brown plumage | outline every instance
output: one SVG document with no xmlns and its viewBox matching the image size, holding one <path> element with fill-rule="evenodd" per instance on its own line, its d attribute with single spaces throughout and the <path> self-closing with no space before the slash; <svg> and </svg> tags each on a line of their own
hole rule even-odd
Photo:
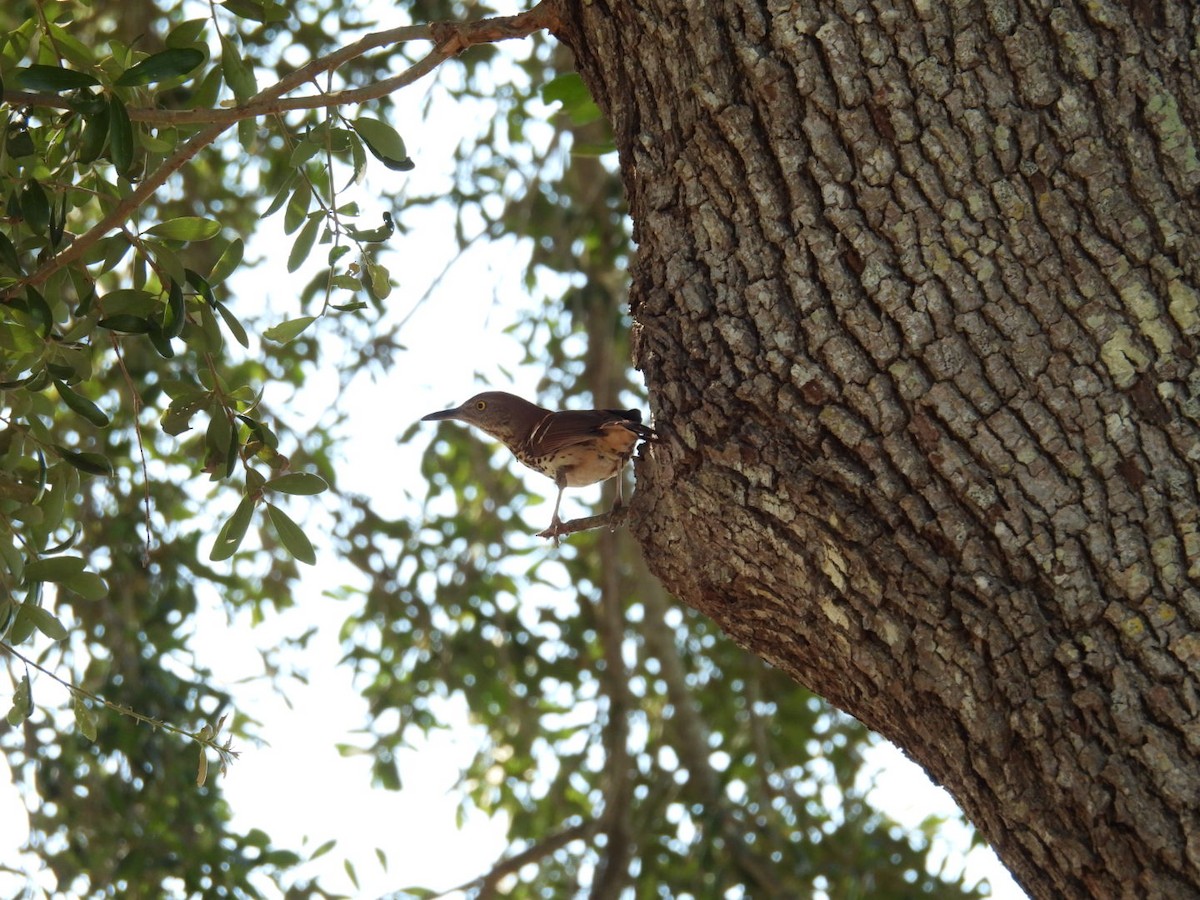
<svg viewBox="0 0 1200 900">
<path fill-rule="evenodd" d="M 654 431 L 641 423 L 639 410 L 604 409 L 552 411 L 505 392 L 489 391 L 474 396 L 458 407 L 425 415 L 422 420 L 457 420 L 476 427 L 505 444 L 520 462 L 554 480 L 559 489 L 551 524 L 543 534 L 553 536 L 560 523 L 558 513 L 564 488 L 594 484 L 619 475 L 631 457 L 639 440 L 654 437 Z M 621 505 L 620 479 L 618 480 L 614 510 Z"/>
</svg>

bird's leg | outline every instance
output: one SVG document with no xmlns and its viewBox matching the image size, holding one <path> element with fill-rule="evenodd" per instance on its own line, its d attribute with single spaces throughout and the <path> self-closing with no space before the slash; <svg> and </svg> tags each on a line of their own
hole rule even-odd
<svg viewBox="0 0 1200 900">
<path fill-rule="evenodd" d="M 562 524 L 558 514 L 563 494 L 566 484 L 565 475 L 560 475 L 555 479 L 559 489 L 550 525 L 542 532 L 537 536 L 553 538 L 557 547 L 559 540 L 559 529 Z"/>
<path fill-rule="evenodd" d="M 613 504 L 610 511 L 617 511 L 622 507 L 623 503 L 622 493 L 623 483 L 623 470 L 618 470 L 616 478 L 615 495 Z"/>
<path fill-rule="evenodd" d="M 617 472 L 616 478 L 615 495 L 613 503 L 606 517 L 610 522 L 610 530 L 615 530 L 623 504 L 622 492 L 623 482 L 623 468 Z"/>
</svg>

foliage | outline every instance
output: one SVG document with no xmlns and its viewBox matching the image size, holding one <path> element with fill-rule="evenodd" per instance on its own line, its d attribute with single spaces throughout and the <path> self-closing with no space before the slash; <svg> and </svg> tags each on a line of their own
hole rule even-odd
<svg viewBox="0 0 1200 900">
<path fill-rule="evenodd" d="M 243 0 L 193 7 L 139 0 L 121 6 L 16 3 L 0 9 L 4 126 L 0 142 L 0 629 L 16 651 L 82 690 L 69 711 L 39 706 L 32 669 L 11 656 L 15 698 L 2 746 L 30 801 L 31 844 L 70 893 L 259 895 L 268 883 L 300 890 L 291 871 L 300 858 L 259 831 L 234 833 L 217 783 L 165 735 L 83 698 L 105 698 L 192 735 L 204 755 L 233 701 L 189 644 L 197 608 L 214 600 L 262 619 L 291 604 L 301 565 L 315 562 L 313 516 L 331 516 L 336 547 L 361 573 L 343 637 L 378 724 L 399 710 L 405 730 L 373 729 L 376 780 L 397 788 L 396 749 L 441 724 L 432 697 L 462 694 L 487 735 L 463 781 L 463 806 L 508 815 L 514 855 L 474 889 L 502 880 L 523 896 L 563 896 L 578 886 L 637 884 L 638 895 L 714 896 L 739 887 L 754 896 L 798 896 L 819 886 L 836 896 L 970 895 L 926 872 L 924 839 L 901 833 L 864 802 L 859 781 L 866 730 L 722 639 L 703 618 L 672 606 L 646 573 L 624 534 L 577 535 L 555 553 L 533 543 L 521 483 L 469 434 L 443 429 L 422 465 L 431 487 L 422 521 L 392 520 L 336 488 L 339 411 L 300 431 L 266 397 L 300 397 L 330 344 L 356 349 L 350 373 L 386 367 L 401 351 L 388 305 L 393 286 L 385 248 L 434 197 L 399 193 L 366 210 L 348 197 L 368 166 L 410 169 L 406 146 L 388 120 L 395 64 L 420 75 L 448 56 L 407 57 L 407 39 L 431 35 L 424 26 L 398 26 L 387 41 L 365 37 L 361 11 L 336 4 Z M 511 329 L 548 373 L 542 392 L 554 404 L 635 397 L 620 306 L 629 242 L 617 177 L 595 158 L 611 145 L 594 105 L 549 40 L 533 38 L 497 80 L 490 47 L 472 49 L 445 88 L 456 101 L 497 104 L 476 142 L 461 149 L 452 190 L 460 241 L 515 235 L 532 251 L 528 287 L 542 295 Z M 279 226 L 291 239 L 287 270 L 318 263 L 297 311 L 266 310 L 229 289 L 255 255 L 254 233 Z M 461 7 L 424 3 L 408 11 L 418 21 L 465 16 Z M 289 655 L 281 650 L 263 668 L 285 679 Z M 549 129 L 539 97 L 564 107 Z M 352 112 L 346 97 L 377 102 Z M 253 733 L 239 716 L 233 734 Z"/>
</svg>

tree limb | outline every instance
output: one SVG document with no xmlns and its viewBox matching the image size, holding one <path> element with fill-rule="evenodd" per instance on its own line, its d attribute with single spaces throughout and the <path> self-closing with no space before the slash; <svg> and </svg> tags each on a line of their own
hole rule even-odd
<svg viewBox="0 0 1200 900">
<path fill-rule="evenodd" d="M 576 840 L 588 840 L 597 830 L 598 826 L 595 821 L 587 821 L 564 829 L 512 856 L 499 861 L 486 873 L 472 880 L 432 896 L 429 900 L 434 900 L 455 893 L 478 889 L 480 898 L 494 896 L 499 882 L 506 876 L 517 872 L 525 866 L 534 863 Z"/>
</svg>

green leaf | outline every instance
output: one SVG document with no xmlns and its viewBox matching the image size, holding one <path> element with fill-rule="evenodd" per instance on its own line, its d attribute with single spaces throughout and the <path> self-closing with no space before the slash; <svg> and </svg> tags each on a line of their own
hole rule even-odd
<svg viewBox="0 0 1200 900">
<path fill-rule="evenodd" d="M 221 283 L 233 273 L 242 261 L 244 254 L 244 244 L 241 238 L 235 238 L 226 247 L 210 272 L 207 280 L 210 285 L 216 285 Z"/>
<path fill-rule="evenodd" d="M 265 422 L 257 421 L 250 417 L 239 413 L 238 417 L 250 430 L 248 441 L 257 441 L 273 450 L 278 449 L 278 438 Z"/>
<path fill-rule="evenodd" d="M 311 565 L 315 564 L 316 559 L 314 549 L 311 543 L 299 526 L 280 509 L 272 504 L 266 503 L 268 516 L 282 544 L 297 561 Z"/>
<path fill-rule="evenodd" d="M 391 126 L 377 119 L 366 117 L 360 117 L 349 123 L 365 143 L 369 151 L 390 169 L 401 171 L 408 171 L 415 167 L 408 155 L 402 138 Z"/>
<path fill-rule="evenodd" d="M 252 68 L 242 57 L 236 45 L 227 36 L 221 36 L 221 66 L 227 83 L 233 91 L 235 96 L 239 103 L 244 103 L 257 93 L 257 86 L 255 76 Z"/>
<path fill-rule="evenodd" d="M 14 581 L 19 582 L 23 580 L 24 566 L 24 557 L 13 543 L 5 541 L 0 541 L 0 558 Z M 0 635 L 4 628 L 0 625 Z"/>
<path fill-rule="evenodd" d="M 50 206 L 46 193 L 36 179 L 31 179 L 23 185 L 20 195 L 20 210 L 22 216 L 33 231 L 38 234 L 44 234 L 49 226 L 50 218 Z"/>
<path fill-rule="evenodd" d="M 542 100 L 548 104 L 560 102 L 564 110 L 575 125 L 584 125 L 603 117 L 581 77 L 574 71 L 557 76 L 542 88 Z"/>
<path fill-rule="evenodd" d="M 51 38 L 56 49 L 67 60 L 82 68 L 89 67 L 96 63 L 96 54 L 93 46 L 86 45 L 60 25 L 52 22 L 49 26 L 48 33 Z M 73 27 L 75 23 L 64 20 Z"/>
<path fill-rule="evenodd" d="M 386 790 L 397 791 L 401 790 L 403 786 L 398 767 L 394 758 L 381 759 L 377 757 L 372 764 L 372 782 Z"/>
<path fill-rule="evenodd" d="M 165 335 L 160 327 L 155 322 L 151 322 L 150 330 L 147 332 L 147 336 L 155 350 L 159 355 L 165 359 L 172 359 L 175 355 L 175 351 L 171 342 L 171 338 Z"/>
<path fill-rule="evenodd" d="M 36 628 L 53 641 L 60 641 L 65 639 L 69 636 L 69 632 L 55 616 L 42 607 L 26 602 L 23 606 L 23 611 L 30 619 Z"/>
<path fill-rule="evenodd" d="M 49 337 L 53 324 L 53 314 L 43 295 L 31 286 L 26 288 L 26 295 L 24 301 L 24 307 L 34 321 L 38 324 L 40 336 L 44 339 Z M 18 301 L 14 300 L 12 305 L 16 306 Z"/>
<path fill-rule="evenodd" d="M 179 336 L 186 322 L 186 307 L 182 289 L 177 281 L 171 280 L 168 289 L 168 300 L 162 330 L 163 337 L 172 338 Z"/>
<path fill-rule="evenodd" d="M 197 272 L 191 269 L 185 269 L 185 279 L 210 305 L 215 303 L 215 296 L 207 280 Z"/>
<path fill-rule="evenodd" d="M 13 696 L 13 705 L 7 715 L 6 720 L 11 727 L 16 727 L 33 713 L 33 707 L 31 693 L 31 682 L 30 677 L 27 672 L 19 682 Z M 12 643 L 21 643 L 14 638 Z"/>
<path fill-rule="evenodd" d="M 302 180 L 297 183 L 288 203 L 284 218 L 284 229 L 286 233 L 291 234 L 305 221 L 312 198 L 312 189 L 307 180 Z"/>
<path fill-rule="evenodd" d="M 346 232 L 353 239 L 360 242 L 377 243 L 385 241 L 393 235 L 395 230 L 395 225 L 390 212 L 384 211 L 383 216 L 383 225 L 377 228 L 361 230 L 350 224 L 346 225 Z"/>
<path fill-rule="evenodd" d="M 126 108 L 120 99 L 114 93 L 109 100 L 109 139 L 111 159 L 118 172 L 124 175 L 131 170 L 133 162 L 133 129 Z"/>
<path fill-rule="evenodd" d="M 266 482 L 264 487 L 284 493 L 298 495 L 313 495 L 321 493 L 327 490 L 329 485 L 322 477 L 313 473 L 297 472 L 283 475 Z"/>
<path fill-rule="evenodd" d="M 316 320 L 316 316 L 304 316 L 288 320 L 267 329 L 263 332 L 263 337 L 276 343 L 285 344 L 295 339 Z"/>
<path fill-rule="evenodd" d="M 288 172 L 267 209 L 261 214 L 260 218 L 268 218 L 284 206 L 292 196 L 291 192 L 299 176 L 299 172 L 293 169 Z"/>
<path fill-rule="evenodd" d="M 184 75 L 192 71 L 204 62 L 205 54 L 198 49 L 188 47 L 168 49 L 150 56 L 123 72 L 114 82 L 116 86 L 123 87 L 141 86 Z"/>
<path fill-rule="evenodd" d="M 247 152 L 254 152 L 255 146 L 257 139 L 257 132 L 256 119 L 252 117 L 248 117 L 241 120 L 237 123 L 238 141 Z"/>
<path fill-rule="evenodd" d="M 209 557 L 211 561 L 222 561 L 229 558 L 236 552 L 247 532 L 254 510 L 255 502 L 252 497 L 247 496 L 242 498 L 237 508 L 231 516 L 222 526 L 215 541 Z"/>
<path fill-rule="evenodd" d="M 223 79 L 223 70 L 221 66 L 211 66 L 201 80 L 191 88 L 190 101 L 195 109 L 210 108 L 218 105 Z"/>
<path fill-rule="evenodd" d="M 82 557 L 74 556 L 51 556 L 31 561 L 25 565 L 25 574 L 27 582 L 39 581 L 44 582 L 60 582 L 84 572 L 87 563 Z"/>
<path fill-rule="evenodd" d="M 147 318 L 129 314 L 121 314 L 100 319 L 97 323 L 99 327 L 125 334 L 144 334 L 150 332 L 152 323 Z"/>
<path fill-rule="evenodd" d="M 377 263 L 369 261 L 363 266 L 363 279 L 364 285 L 372 297 L 379 301 L 386 299 L 390 295 L 392 288 L 389 269 Z"/>
<path fill-rule="evenodd" d="M 166 45 L 171 48 L 184 48 L 203 41 L 203 33 L 212 20 L 208 18 L 198 18 L 185 21 L 173 28 L 166 38 Z"/>
<path fill-rule="evenodd" d="M 223 409 L 218 406 L 212 412 L 206 434 L 206 445 L 210 448 L 219 456 L 223 457 L 227 455 L 228 451 L 236 436 L 235 427 Z"/>
<path fill-rule="evenodd" d="M 55 386 L 63 402 L 73 411 L 98 427 L 107 427 L 110 423 L 110 419 L 95 403 L 73 390 L 63 382 L 55 379 Z"/>
<path fill-rule="evenodd" d="M 54 66 L 40 65 L 33 65 L 16 69 L 17 85 L 29 91 L 40 91 L 59 92 L 100 86 L 100 82 L 92 76 L 82 72 Z"/>
<path fill-rule="evenodd" d="M 248 348 L 248 337 L 246 332 L 240 322 L 226 306 L 218 301 L 213 300 L 212 304 L 219 314 L 234 337 L 242 347 Z"/>
<path fill-rule="evenodd" d="M 144 249 L 148 251 L 154 267 L 160 279 L 165 283 L 172 281 L 182 284 L 187 281 L 187 269 L 179 255 L 176 251 L 187 245 L 182 243 L 178 247 L 172 246 L 175 242 L 156 239 L 147 237 L 143 244 Z M 156 295 L 156 301 L 153 307 L 153 312 L 159 312 L 161 308 L 161 295 Z"/>
<path fill-rule="evenodd" d="M 106 582 L 101 576 L 93 572 L 85 571 L 61 581 L 63 586 L 86 600 L 102 600 L 108 593 L 109 588 Z"/>
<path fill-rule="evenodd" d="M 19 606 L 14 620 L 7 636 L 10 643 L 15 644 L 21 644 L 30 638 L 36 629 L 33 619 L 27 610 L 36 604 L 28 599 Z"/>
<path fill-rule="evenodd" d="M 223 346 L 223 338 L 216 318 L 213 314 L 211 306 L 207 304 L 201 304 L 198 309 L 200 321 L 198 328 L 190 328 L 185 326 L 183 337 L 188 344 L 203 352 L 215 352 Z"/>
<path fill-rule="evenodd" d="M 148 228 L 144 233 L 168 240 L 195 241 L 209 240 L 220 232 L 221 224 L 214 220 L 202 217 L 192 216 L 186 216 L 171 219 Z"/>
<path fill-rule="evenodd" d="M 159 309 L 161 304 L 160 296 L 145 290 L 125 288 L 121 288 L 105 294 L 100 300 L 104 316 L 114 316 L 127 314 L 142 317 L 147 317 Z"/>
<path fill-rule="evenodd" d="M 75 694 L 72 705 L 77 728 L 84 737 L 90 742 L 94 742 L 97 737 L 97 717 L 94 711 L 89 708 L 81 696 Z"/>
<path fill-rule="evenodd" d="M 558 102 L 562 103 L 566 108 L 591 99 L 590 94 L 580 75 L 576 72 L 567 72 L 553 78 L 542 87 L 542 100 L 547 104 Z"/>
<path fill-rule="evenodd" d="M 56 205 L 52 203 L 49 227 L 49 235 L 51 246 L 57 248 L 62 242 L 65 231 L 65 227 L 68 210 L 67 206 L 68 200 L 65 191 L 61 196 L 60 202 Z"/>
<path fill-rule="evenodd" d="M 290 15 L 288 9 L 270 0 L 222 0 L 223 7 L 240 17 L 267 24 L 285 21 Z"/>
<path fill-rule="evenodd" d="M 22 158 L 34 155 L 36 149 L 32 138 L 28 130 L 23 127 L 13 125 L 8 128 L 5 147 L 9 155 L 14 158 Z"/>
<path fill-rule="evenodd" d="M 328 853 L 337 844 L 337 839 L 330 839 L 318 847 L 309 858 L 309 862 L 315 860 Z"/>
<path fill-rule="evenodd" d="M 312 140 L 304 140 L 297 144 L 293 150 L 290 158 L 288 164 L 291 168 L 297 169 L 318 153 L 323 149 L 321 145 Z"/>
<path fill-rule="evenodd" d="M 208 406 L 210 399 L 209 392 L 194 391 L 182 394 L 174 398 L 161 418 L 161 424 L 164 432 L 174 436 L 190 429 L 190 421 L 196 413 Z"/>
<path fill-rule="evenodd" d="M 16 248 L 6 235 L 0 232 L 0 264 L 6 268 L 13 274 L 18 275 L 22 274 L 22 270 Z"/>
<path fill-rule="evenodd" d="M 55 443 L 54 448 L 61 458 L 75 468 L 88 474 L 110 477 L 114 474 L 112 463 L 108 458 L 98 453 L 74 451 Z"/>
<path fill-rule="evenodd" d="M 306 223 L 298 235 L 289 254 L 287 265 L 288 273 L 294 272 L 305 262 L 315 242 L 320 229 L 323 224 L 323 214 L 314 214 Z"/>
</svg>

